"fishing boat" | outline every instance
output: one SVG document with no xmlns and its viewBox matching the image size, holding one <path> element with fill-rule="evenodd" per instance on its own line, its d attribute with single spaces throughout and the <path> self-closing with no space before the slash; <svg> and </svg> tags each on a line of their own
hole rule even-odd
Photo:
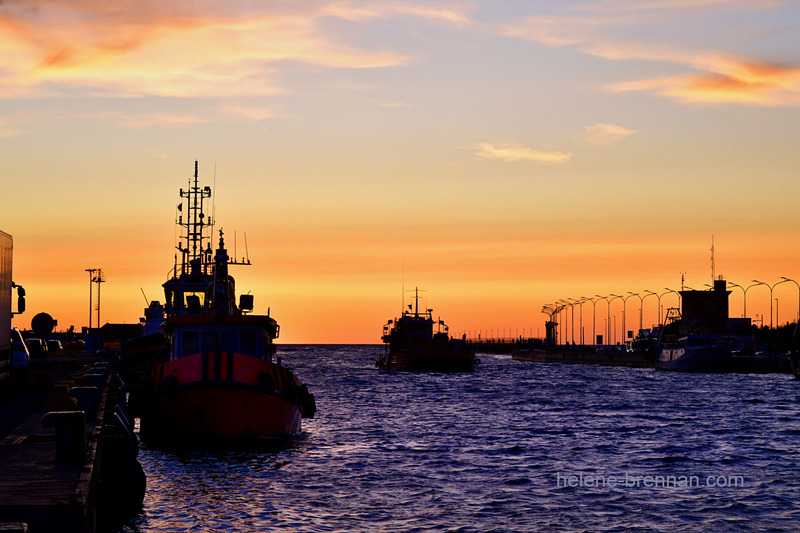
<svg viewBox="0 0 800 533">
<path fill-rule="evenodd" d="M 250 265 L 249 259 L 238 261 L 229 257 L 221 228 L 216 251 L 210 249 L 214 223 L 204 214 L 204 205 L 211 196 L 211 188 L 198 186 L 198 169 L 195 161 L 194 180 L 186 191 L 181 188 L 180 195 L 184 201 L 179 207 L 178 224 L 182 229 L 173 271 L 163 286 L 165 293 L 163 332 L 168 342 L 169 355 L 150 368 L 142 394 L 140 410 L 142 440 L 248 437 L 282 438 L 296 436 L 301 432 L 301 418 L 313 418 L 316 408 L 313 394 L 275 355 L 274 341 L 279 335 L 279 324 L 269 315 L 253 314 L 253 295 L 243 294 L 236 303 L 234 278 L 229 274 L 229 265 Z"/>
<path fill-rule="evenodd" d="M 727 370 L 730 364 L 732 351 L 730 345 L 723 340 L 714 335 L 687 335 L 678 339 L 674 342 L 668 342 L 661 345 L 658 359 L 655 367 L 662 370 L 669 370 L 689 372 L 718 372 Z"/>
<path fill-rule="evenodd" d="M 376 362 L 376 367 L 382 370 L 393 371 L 434 372 L 472 372 L 477 362 L 474 351 L 467 347 L 465 340 L 450 339 L 448 326 L 441 320 L 432 319 L 432 309 L 419 310 L 419 288 L 415 292 L 413 311 L 410 304 L 400 317 L 390 320 L 384 325 L 382 339 L 385 344 L 385 351 Z M 434 333 L 434 325 L 438 331 Z"/>
</svg>

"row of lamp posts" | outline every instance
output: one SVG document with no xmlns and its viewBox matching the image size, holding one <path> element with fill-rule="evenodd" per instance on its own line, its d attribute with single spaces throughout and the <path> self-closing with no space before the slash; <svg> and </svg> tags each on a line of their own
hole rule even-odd
<svg viewBox="0 0 800 533">
<path fill-rule="evenodd" d="M 607 313 L 605 337 L 606 344 L 610 344 L 610 329 L 611 323 L 610 306 L 612 301 L 619 299 L 623 300 L 622 315 L 623 337 L 626 330 L 626 301 L 634 295 L 640 299 L 639 331 L 643 326 L 643 301 L 650 296 L 657 296 L 658 324 L 662 323 L 660 299 L 667 294 L 672 293 L 678 294 L 679 306 L 681 297 L 680 292 L 665 287 L 666 292 L 660 294 L 647 290 L 642 291 L 645 295 L 628 291 L 628 295 L 611 294 L 607 296 L 583 297 L 578 299 L 570 298 L 561 299 L 552 304 L 548 304 L 543 307 L 542 312 L 549 315 L 552 320 L 569 306 L 571 313 L 571 342 L 575 345 L 574 324 L 574 306 L 579 305 L 579 344 L 584 345 L 584 338 L 582 318 L 583 303 L 592 302 L 593 306 L 593 318 L 592 339 L 596 339 L 596 304 L 598 300 L 605 300 L 607 304 Z M 744 287 L 729 281 L 728 285 L 742 289 L 743 293 L 743 317 L 746 318 L 746 293 L 750 288 L 760 285 L 768 287 L 770 291 L 770 328 L 773 328 L 772 297 L 774 288 L 781 283 L 792 282 L 798 286 L 798 318 L 800 322 L 800 283 L 787 277 L 781 276 L 780 280 L 772 285 L 762 281 L 754 280 L 752 285 Z M 564 324 L 561 322 L 561 338 L 564 338 Z M 616 335 L 616 326 L 614 330 Z"/>
</svg>

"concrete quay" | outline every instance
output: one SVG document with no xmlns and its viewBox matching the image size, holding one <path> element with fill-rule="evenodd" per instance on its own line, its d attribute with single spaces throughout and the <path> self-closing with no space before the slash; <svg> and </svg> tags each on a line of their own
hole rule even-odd
<svg viewBox="0 0 800 533">
<path fill-rule="evenodd" d="M 144 474 L 136 459 L 138 444 L 133 429 L 132 419 L 128 416 L 123 385 L 110 366 L 110 362 L 91 358 L 89 354 L 81 353 L 31 361 L 31 368 L 14 374 L 9 382 L 3 382 L 0 396 L 0 531 L 91 533 L 106 530 L 115 521 L 139 508 L 144 494 Z"/>
</svg>

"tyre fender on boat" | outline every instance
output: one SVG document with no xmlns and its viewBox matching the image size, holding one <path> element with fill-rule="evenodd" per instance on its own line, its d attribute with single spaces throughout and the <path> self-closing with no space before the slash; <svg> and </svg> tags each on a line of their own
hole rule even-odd
<svg viewBox="0 0 800 533">
<path fill-rule="evenodd" d="M 178 380 L 176 376 L 170 374 L 164 377 L 159 384 L 158 391 L 159 392 L 164 394 L 173 395 L 177 393 L 178 385 Z"/>
<path fill-rule="evenodd" d="M 276 390 L 275 382 L 273 378 L 269 372 L 262 371 L 258 377 L 259 386 L 269 392 L 275 392 Z"/>
<path fill-rule="evenodd" d="M 309 392 L 308 387 L 304 384 L 300 386 L 298 397 L 302 412 L 302 418 L 313 418 L 316 411 L 316 407 L 315 398 L 313 394 Z"/>
</svg>

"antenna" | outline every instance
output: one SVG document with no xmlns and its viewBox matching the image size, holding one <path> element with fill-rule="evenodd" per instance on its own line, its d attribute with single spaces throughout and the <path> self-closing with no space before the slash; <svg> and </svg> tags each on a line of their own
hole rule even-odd
<svg viewBox="0 0 800 533">
<path fill-rule="evenodd" d="M 216 219 L 215 207 L 216 195 L 216 161 L 214 164 L 214 171 L 212 187 L 213 194 L 212 199 L 212 203 L 211 226 L 211 235 L 213 236 L 214 232 L 214 228 Z"/>
<path fill-rule="evenodd" d="M 713 285 L 716 279 L 715 272 L 715 268 L 714 247 L 714 237 L 712 234 L 711 256 L 711 267 L 712 281 L 712 285 Z"/>
<path fill-rule="evenodd" d="M 405 303 L 404 274 L 404 259 L 403 257 L 402 264 L 402 271 L 401 292 L 401 316 L 404 311 L 405 307 Z"/>
<path fill-rule="evenodd" d="M 246 257 L 246 263 L 249 264 L 250 264 L 249 255 L 249 251 L 247 241 L 246 232 L 244 232 L 245 249 Z"/>
<path fill-rule="evenodd" d="M 140 287 L 140 289 L 142 293 L 146 303 L 149 307 L 149 300 L 148 300 L 144 291 L 142 287 Z"/>
</svg>

